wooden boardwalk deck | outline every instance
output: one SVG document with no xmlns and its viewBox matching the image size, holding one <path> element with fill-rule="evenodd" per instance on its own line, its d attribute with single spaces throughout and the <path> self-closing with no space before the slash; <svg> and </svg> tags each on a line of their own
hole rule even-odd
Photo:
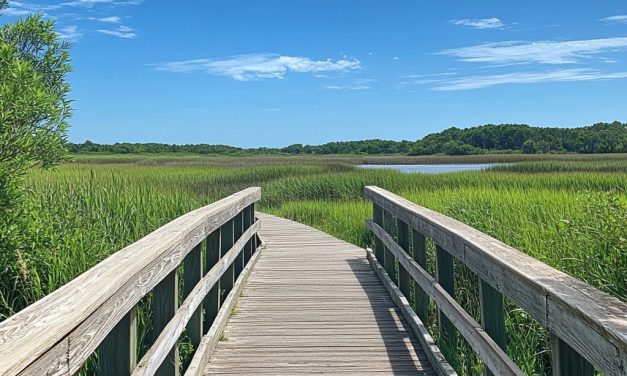
<svg viewBox="0 0 627 376">
<path fill-rule="evenodd" d="M 364 250 L 305 225 L 269 215 L 259 214 L 262 221 L 260 235 L 266 245 L 245 287 L 234 312 L 205 370 L 205 374 L 289 375 L 322 373 L 335 374 L 356 374 L 433 375 L 433 371 L 413 333 L 388 295 L 384 287 L 369 264 Z"/>
</svg>

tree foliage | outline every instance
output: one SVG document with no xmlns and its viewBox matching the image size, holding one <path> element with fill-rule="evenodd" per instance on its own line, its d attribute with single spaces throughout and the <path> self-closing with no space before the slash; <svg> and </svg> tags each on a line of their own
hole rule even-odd
<svg viewBox="0 0 627 376">
<path fill-rule="evenodd" d="M 67 97 L 69 86 L 64 79 L 70 70 L 68 44 L 59 40 L 52 21 L 46 21 L 36 15 L 0 27 L 0 264 L 11 269 L 0 270 L 5 277 L 2 282 L 22 286 L 28 278 L 24 274 L 27 257 L 26 250 L 36 230 L 25 219 L 28 208 L 22 199 L 22 178 L 28 169 L 35 165 L 50 166 L 63 159 L 67 153 L 65 149 L 67 121 L 71 111 Z M 7 2 L 0 0 L 0 12 Z M 0 299 L 5 299 L 0 293 Z"/>
<path fill-rule="evenodd" d="M 438 133 L 431 134 L 418 141 L 390 141 L 377 139 L 360 141 L 332 142 L 320 145 L 293 144 L 282 148 L 257 148 L 247 149 L 223 145 L 198 144 L 194 145 L 173 145 L 154 143 L 118 143 L 111 145 L 94 143 L 90 141 L 80 144 L 69 144 L 69 152 L 77 153 L 133 154 L 138 153 L 184 153 L 226 155 L 289 154 L 302 155 L 357 154 L 395 154 L 428 155 L 434 154 L 467 155 L 494 152 L 555 153 L 569 152 L 586 153 L 602 153 L 627 152 L 627 124 L 615 122 L 611 123 L 599 123 L 589 127 L 573 128 L 542 128 L 516 124 L 488 125 L 463 129 L 451 128 Z"/>
<path fill-rule="evenodd" d="M 8 208 L 16 197 L 14 192 L 20 177 L 29 167 L 38 164 L 49 166 L 61 160 L 66 153 L 64 145 L 66 136 L 67 120 L 71 111 L 67 97 L 69 86 L 65 80 L 66 74 L 70 71 L 68 47 L 68 43 L 60 42 L 52 21 L 45 21 L 39 16 L 31 16 L 16 23 L 3 26 L 0 30 L 0 182 L 0 209 Z"/>
</svg>

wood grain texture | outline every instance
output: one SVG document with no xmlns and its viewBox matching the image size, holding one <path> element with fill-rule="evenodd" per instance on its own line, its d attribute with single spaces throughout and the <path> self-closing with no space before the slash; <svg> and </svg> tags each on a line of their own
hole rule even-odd
<svg viewBox="0 0 627 376">
<path fill-rule="evenodd" d="M 71 374 L 76 372 L 87 358 L 91 355 L 106 336 L 137 302 L 182 262 L 187 253 L 209 234 L 246 207 L 260 198 L 262 191 L 258 188 L 249 188 L 205 207 L 195 210 L 176 219 L 136 242 L 112 255 L 64 286 L 4 321 L 0 325 L 0 375 L 13 375 L 30 372 L 41 365 L 38 359 L 48 359 L 48 353 L 63 354 L 65 361 L 54 362 L 60 369 L 69 365 Z M 67 351 L 58 351 L 65 346 Z M 52 368 L 49 373 L 55 372 Z"/>
<path fill-rule="evenodd" d="M 563 341 L 556 336 L 551 336 L 552 364 L 552 368 L 553 376 L 595 376 L 594 367 Z"/>
<path fill-rule="evenodd" d="M 197 349 L 192 359 L 188 368 L 185 373 L 185 376 L 196 376 L 202 374 L 205 365 L 211 356 L 233 310 L 240 297 L 242 290 L 247 282 L 250 275 L 262 253 L 257 251 L 244 267 L 238 278 L 235 282 L 232 290 L 227 297 L 217 316 L 215 321 Z M 260 244 L 259 248 L 263 248 L 264 244 Z M 250 227 L 246 233 L 252 229 Z M 256 223 L 259 224 L 258 220 Z"/>
<path fill-rule="evenodd" d="M 479 288 L 481 319 L 482 326 L 486 332 L 495 342 L 499 347 L 505 351 L 507 350 L 507 336 L 505 324 L 505 313 L 503 303 L 503 296 L 488 284 L 479 279 Z M 484 375 L 489 376 L 495 375 L 486 367 L 484 367 Z"/>
<path fill-rule="evenodd" d="M 496 375 L 516 375 L 520 376 L 525 375 L 499 346 L 495 343 L 483 329 L 449 294 L 428 272 L 423 269 L 408 255 L 404 251 L 386 231 L 370 220 L 367 224 L 368 228 L 382 241 L 384 245 L 397 259 L 399 263 L 403 265 L 413 279 L 435 302 L 438 307 L 484 362 Z"/>
<path fill-rule="evenodd" d="M 137 328 L 136 313 L 135 309 L 132 309 L 115 327 L 107 336 L 100 346 L 99 351 L 98 358 L 100 370 L 102 376 L 123 376 L 131 374 L 137 363 Z"/>
<path fill-rule="evenodd" d="M 385 271 L 385 270 L 376 259 L 372 250 L 368 249 L 367 258 L 373 269 L 377 274 L 384 285 L 390 296 L 409 324 L 420 343 L 431 365 L 439 376 L 455 376 L 457 374 L 447 361 L 425 326 L 413 309 L 400 289 L 396 287 Z"/>
<path fill-rule="evenodd" d="M 430 375 L 434 372 L 415 335 L 366 259 L 365 250 L 307 226 L 288 220 L 258 213 L 263 225 L 260 231 L 265 247 L 243 291 L 234 313 L 225 328 L 223 341 L 219 341 L 204 370 L 205 374 L 287 375 L 321 373 L 334 374 L 395 374 Z"/>
<path fill-rule="evenodd" d="M 211 289 L 205 299 L 204 306 L 205 306 L 203 330 L 203 335 L 207 333 L 219 310 L 220 304 L 220 296 L 219 292 L 220 288 L 219 280 Z M 220 258 L 220 230 L 217 229 L 207 237 L 206 264 L 205 270 L 208 271 L 212 269 L 218 262 Z"/>
<path fill-rule="evenodd" d="M 397 241 L 400 246 L 409 254 L 410 249 L 409 228 L 407 224 L 397 219 Z M 398 267 L 398 286 L 404 296 L 409 297 L 410 295 L 410 279 L 408 274 L 406 270 L 400 265 Z"/>
<path fill-rule="evenodd" d="M 537 260 L 471 227 L 444 215 L 420 206 L 378 187 L 365 187 L 365 196 L 369 199 L 429 238 L 460 260 L 481 279 L 522 308 L 536 320 L 560 338 L 606 375 L 624 376 L 627 371 L 625 362 L 627 349 L 627 304 Z"/>
<path fill-rule="evenodd" d="M 421 267 L 426 270 L 427 266 L 426 251 L 426 242 L 425 236 L 413 229 L 412 230 L 412 249 L 414 261 Z M 412 280 L 412 282 L 414 289 L 414 299 L 413 303 L 415 312 L 423 322 L 427 323 L 428 315 L 429 297 L 416 282 Z"/>
<path fill-rule="evenodd" d="M 153 309 L 152 320 L 152 332 L 154 347 L 162 342 L 162 338 L 168 334 L 164 330 L 177 311 L 179 300 L 178 268 L 173 271 L 158 284 L 153 291 L 153 298 L 152 305 Z M 180 357 L 177 344 L 178 336 L 171 338 L 172 344 L 168 347 L 162 350 L 163 360 L 158 363 L 151 374 L 158 376 L 179 376 Z M 133 372 L 136 373 L 137 369 Z"/>
<path fill-rule="evenodd" d="M 241 237 L 232 247 L 195 287 L 190 293 L 181 306 L 167 323 L 154 343 L 141 360 L 133 373 L 133 376 L 154 375 L 157 369 L 161 369 L 165 361 L 167 365 L 170 350 L 175 346 L 177 341 L 187 324 L 204 300 L 207 294 L 225 272 L 231 268 L 233 262 L 238 259 L 244 246 L 249 239 L 255 234 L 259 227 L 259 223 L 255 222 Z"/>
<path fill-rule="evenodd" d="M 453 300 L 455 299 L 454 276 L 454 268 L 453 257 L 441 247 L 436 245 L 436 274 L 437 280 L 440 285 Z M 455 327 L 445 314 L 443 314 L 442 310 L 438 310 L 438 321 L 440 334 L 444 341 L 448 342 L 449 348 L 456 348 L 456 332 Z"/>
<path fill-rule="evenodd" d="M 191 251 L 186 257 L 184 261 L 184 278 L 183 299 L 187 298 L 203 276 L 203 256 L 202 249 L 204 243 L 201 243 Z M 203 329 L 202 307 L 198 307 L 188 322 L 186 330 L 191 342 L 194 347 L 197 347 L 204 334 Z"/>
</svg>

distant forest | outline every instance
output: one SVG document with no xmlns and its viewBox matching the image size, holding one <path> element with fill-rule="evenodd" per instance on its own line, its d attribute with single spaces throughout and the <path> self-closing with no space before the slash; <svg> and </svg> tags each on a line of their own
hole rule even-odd
<svg viewBox="0 0 627 376">
<path fill-rule="evenodd" d="M 320 145 L 308 145 L 296 144 L 280 148 L 253 148 L 247 149 L 223 145 L 198 144 L 188 145 L 173 145 L 154 143 L 118 143 L 110 145 L 93 143 L 89 141 L 79 144 L 69 143 L 68 148 L 71 153 L 79 154 L 88 153 L 111 154 L 164 153 L 178 153 L 224 155 L 286 154 L 301 155 L 359 154 L 390 154 L 423 155 L 443 154 L 450 155 L 466 155 L 492 153 L 627 153 L 627 123 L 614 122 L 612 123 L 598 123 L 591 126 L 576 128 L 548 128 L 517 124 L 486 125 L 462 129 L 453 127 L 438 133 L 430 134 L 417 141 L 401 141 L 373 140 L 338 142 L 332 142 Z"/>
</svg>

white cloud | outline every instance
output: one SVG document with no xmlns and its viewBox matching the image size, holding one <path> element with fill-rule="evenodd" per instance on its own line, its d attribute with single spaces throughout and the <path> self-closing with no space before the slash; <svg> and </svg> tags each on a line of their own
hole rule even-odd
<svg viewBox="0 0 627 376">
<path fill-rule="evenodd" d="M 98 32 L 104 34 L 118 37 L 127 39 L 134 38 L 137 36 L 134 29 L 131 28 L 123 25 L 113 29 L 101 29 L 95 30 Z"/>
<path fill-rule="evenodd" d="M 169 62 L 156 65 L 156 69 L 166 71 L 187 73 L 188 72 L 204 72 L 215 75 L 227 76 L 236 80 L 245 81 L 260 79 L 283 79 L 288 72 L 305 73 L 317 73 L 335 71 L 339 72 L 360 69 L 360 61 L 354 59 L 350 60 L 346 58 L 338 60 L 314 60 L 304 57 L 275 55 L 277 54 L 246 54 L 220 60 L 206 59 L 199 59 Z"/>
<path fill-rule="evenodd" d="M 463 77 L 456 79 L 438 82 L 437 86 L 432 88 L 436 91 L 453 91 L 477 89 L 506 84 L 524 84 L 554 82 L 591 81 L 627 78 L 627 72 L 620 72 L 608 73 L 586 68 L 578 69 L 567 69 L 539 72 L 520 72 L 492 75 Z"/>
<path fill-rule="evenodd" d="M 351 82 L 343 84 L 334 84 L 336 85 L 329 84 L 320 86 L 324 89 L 335 91 L 352 91 L 367 90 L 371 89 L 371 84 L 378 80 L 372 79 L 358 79 Z"/>
<path fill-rule="evenodd" d="M 601 19 L 601 21 L 610 22 L 627 23 L 627 15 L 615 15 L 617 16 L 613 16 Z"/>
<path fill-rule="evenodd" d="M 79 28 L 75 25 L 69 25 L 71 26 L 64 27 L 60 29 L 58 33 L 59 37 L 68 41 L 74 42 L 78 40 L 82 35 L 82 33 L 77 29 Z"/>
<path fill-rule="evenodd" d="M 477 19 L 464 19 L 450 20 L 449 22 L 455 25 L 459 26 L 463 26 L 476 29 L 495 29 L 502 28 L 506 25 L 498 18 L 493 18 Z"/>
<path fill-rule="evenodd" d="M 107 17 L 97 18 L 91 17 L 88 19 L 92 20 L 107 23 L 117 24 L 121 22 L 121 18 L 116 16 L 111 16 Z"/>
<path fill-rule="evenodd" d="M 513 41 L 483 44 L 479 45 L 445 50 L 437 54 L 453 56 L 467 62 L 472 62 L 496 64 L 525 64 L 529 63 L 556 64 L 576 63 L 583 58 L 587 58 L 591 55 L 604 52 L 622 50 L 627 48 L 627 37 L 616 37 L 612 38 L 566 41 L 549 41 L 527 42 Z"/>
</svg>

